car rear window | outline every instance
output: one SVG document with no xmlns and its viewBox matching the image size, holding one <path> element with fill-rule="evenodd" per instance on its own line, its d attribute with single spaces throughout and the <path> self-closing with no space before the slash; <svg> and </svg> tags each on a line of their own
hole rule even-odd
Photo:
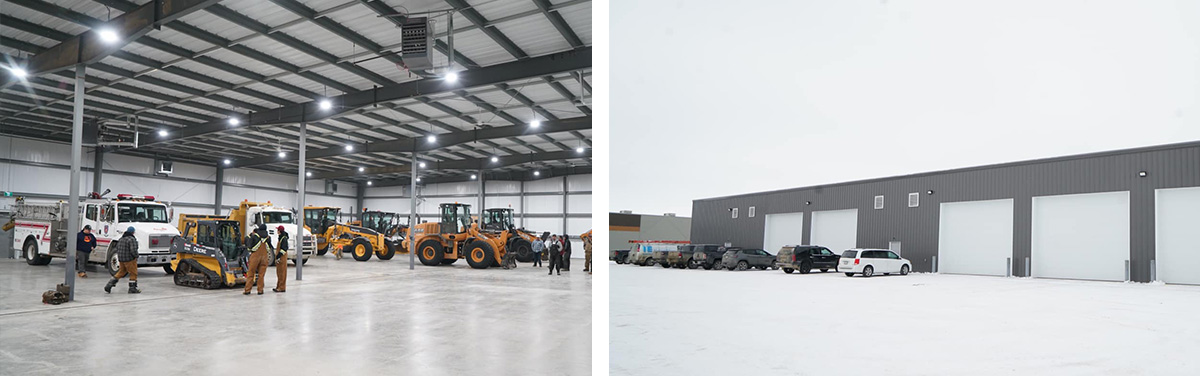
<svg viewBox="0 0 1200 376">
<path fill-rule="evenodd" d="M 855 251 L 847 250 L 849 251 L 844 251 L 841 257 L 844 258 L 856 258 L 858 253 L 859 252 Z"/>
</svg>

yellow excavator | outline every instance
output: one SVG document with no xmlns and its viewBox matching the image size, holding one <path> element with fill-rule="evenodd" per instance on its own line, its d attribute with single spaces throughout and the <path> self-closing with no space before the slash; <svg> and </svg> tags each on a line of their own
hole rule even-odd
<svg viewBox="0 0 1200 376">
<path fill-rule="evenodd" d="M 431 266 L 454 264 L 458 259 L 466 259 L 471 268 L 482 269 L 500 265 L 506 253 L 506 248 L 510 241 L 511 233 L 505 231 L 498 234 L 480 230 L 478 223 L 471 220 L 470 205 L 457 203 L 444 203 L 439 206 L 439 222 L 421 223 L 410 227 L 410 232 L 400 244 L 405 250 L 409 249 L 409 242 L 415 242 L 417 249 L 417 256 L 424 265 Z"/>
</svg>

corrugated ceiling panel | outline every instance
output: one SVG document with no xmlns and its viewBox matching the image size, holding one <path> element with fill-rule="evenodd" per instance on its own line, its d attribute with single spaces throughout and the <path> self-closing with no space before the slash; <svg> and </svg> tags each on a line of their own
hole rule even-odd
<svg viewBox="0 0 1200 376">
<path fill-rule="evenodd" d="M 256 50 L 301 67 L 306 67 L 315 64 L 321 63 L 321 61 L 313 56 L 282 44 L 268 37 L 261 37 L 246 41 L 243 45 Z"/>
<path fill-rule="evenodd" d="M 290 91 L 286 91 L 264 83 L 256 83 L 245 86 L 248 88 L 262 92 L 291 101 L 295 103 L 298 103 L 310 101 L 311 99 L 294 94 Z"/>
<path fill-rule="evenodd" d="M 566 40 L 553 26 L 547 18 L 543 17 L 529 17 L 520 22 L 510 22 L 497 25 L 496 28 L 500 31 L 530 56 L 538 56 L 550 53 L 571 49 L 570 45 Z"/>
<path fill-rule="evenodd" d="M 207 55 L 210 57 L 265 76 L 268 76 L 284 72 L 284 70 L 275 67 L 261 62 L 255 59 L 250 58 L 245 55 L 225 49 L 219 49 Z"/>
<path fill-rule="evenodd" d="M 471 59 L 476 63 L 482 66 L 487 66 L 515 60 L 516 59 L 488 37 L 481 30 L 476 29 L 463 32 L 459 32 L 455 34 L 455 50 Z M 446 38 L 441 38 L 444 42 Z"/>
<path fill-rule="evenodd" d="M 592 20 L 591 3 L 587 2 L 580 4 L 574 5 L 562 8 L 557 11 L 580 38 L 585 45 L 592 45 Z"/>
</svg>

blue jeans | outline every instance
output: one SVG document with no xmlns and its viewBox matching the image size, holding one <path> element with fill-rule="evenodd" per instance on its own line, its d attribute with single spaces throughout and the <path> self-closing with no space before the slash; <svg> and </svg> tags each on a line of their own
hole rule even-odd
<svg viewBox="0 0 1200 376">
<path fill-rule="evenodd" d="M 542 265 L 541 258 L 541 252 L 535 252 L 534 264 L 533 266 L 537 267 Z"/>
</svg>

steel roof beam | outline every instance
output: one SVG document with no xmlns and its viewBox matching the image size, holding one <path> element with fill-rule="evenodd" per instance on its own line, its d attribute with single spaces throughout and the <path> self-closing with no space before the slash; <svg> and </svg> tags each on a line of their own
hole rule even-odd
<svg viewBox="0 0 1200 376">
<path fill-rule="evenodd" d="M 419 170 L 424 171 L 451 169 L 493 169 L 520 164 L 551 160 L 587 158 L 591 156 L 590 151 L 585 150 L 584 154 L 573 151 L 562 151 L 526 154 L 500 157 L 497 162 L 491 162 L 490 158 L 473 158 L 449 161 L 441 161 L 430 163 Z M 313 179 L 326 179 L 347 178 L 359 176 L 368 176 L 382 174 L 411 173 L 411 164 L 407 165 L 371 168 L 367 168 L 361 173 L 356 170 L 317 174 L 313 174 Z"/>
</svg>

